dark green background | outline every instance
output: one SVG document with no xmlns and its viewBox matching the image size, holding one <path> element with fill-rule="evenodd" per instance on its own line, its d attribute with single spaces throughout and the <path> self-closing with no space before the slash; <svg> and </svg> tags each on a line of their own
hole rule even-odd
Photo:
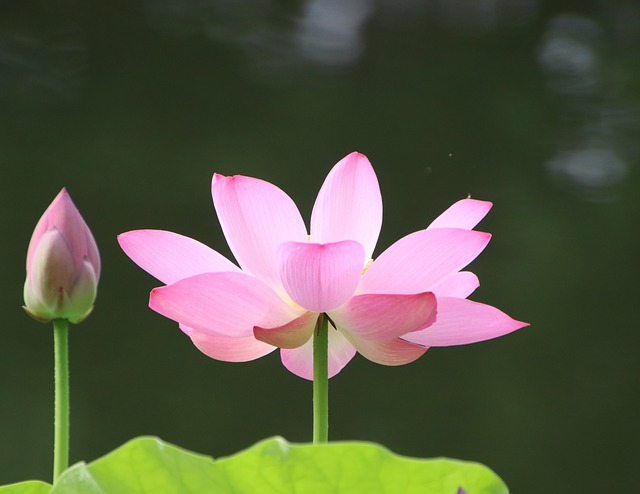
<svg viewBox="0 0 640 494">
<path fill-rule="evenodd" d="M 52 330 L 28 318 L 21 310 L 26 248 L 38 218 L 63 185 L 67 187 L 97 239 L 104 263 L 95 314 L 71 330 L 72 462 L 94 459 L 136 435 L 150 434 L 212 456 L 229 455 L 267 436 L 281 435 L 293 442 L 311 439 L 311 385 L 284 370 L 276 353 L 245 365 L 216 362 L 199 353 L 173 323 L 146 308 L 149 290 L 158 284 L 120 252 L 115 235 L 135 228 L 161 228 L 192 236 L 229 255 L 211 204 L 211 173 L 255 175 L 285 188 L 308 219 L 316 192 L 332 164 L 355 149 L 370 157 L 381 183 L 386 216 L 376 254 L 402 236 L 423 227 L 456 200 L 467 196 L 494 201 L 494 209 L 480 227 L 495 234 L 487 250 L 471 266 L 483 284 L 471 298 L 497 306 L 533 326 L 500 339 L 466 347 L 433 349 L 414 364 L 396 368 L 381 367 L 358 356 L 331 382 L 331 438 L 377 441 L 402 454 L 426 457 L 443 455 L 487 463 L 519 494 L 630 492 L 639 491 L 640 343 L 638 317 L 638 228 L 640 221 L 640 8 L 636 2 L 542 2 L 534 0 L 329 1 L 311 8 L 311 3 L 199 1 L 95 2 L 61 1 L 0 3 L 0 257 L 2 264 L 0 363 L 0 485 L 29 478 L 49 480 L 52 442 Z"/>
</svg>

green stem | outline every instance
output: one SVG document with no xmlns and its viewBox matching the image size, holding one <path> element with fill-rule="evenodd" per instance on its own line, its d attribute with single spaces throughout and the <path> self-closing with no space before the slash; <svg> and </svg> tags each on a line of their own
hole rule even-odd
<svg viewBox="0 0 640 494">
<path fill-rule="evenodd" d="M 61 473 L 68 468 L 69 446 L 69 387 L 68 364 L 68 321 L 64 319 L 57 319 L 53 320 L 54 330 L 55 378 L 54 433 L 54 456 L 53 477 L 54 483 Z"/>
<path fill-rule="evenodd" d="M 325 314 L 321 314 L 318 319 L 314 334 L 313 347 L 314 380 L 313 383 L 313 444 L 328 442 L 328 330 L 328 318 Z"/>
</svg>

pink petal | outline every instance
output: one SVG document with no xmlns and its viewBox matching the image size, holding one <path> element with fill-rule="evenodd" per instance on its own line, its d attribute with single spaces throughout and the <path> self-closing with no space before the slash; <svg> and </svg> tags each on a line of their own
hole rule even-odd
<svg viewBox="0 0 640 494">
<path fill-rule="evenodd" d="M 98 280 L 95 277 L 95 272 L 93 266 L 88 259 L 84 260 L 82 268 L 78 271 L 74 286 L 68 296 L 68 304 L 62 311 L 58 313 L 57 317 L 66 318 L 72 323 L 76 324 L 82 321 L 92 312 L 97 293 L 97 284 Z"/>
<path fill-rule="evenodd" d="M 376 341 L 358 337 L 354 335 L 349 335 L 349 339 L 359 353 L 369 360 L 382 365 L 393 366 L 403 365 L 414 361 L 424 354 L 428 349 L 428 347 L 423 346 L 405 341 L 399 338 L 385 341 Z"/>
<path fill-rule="evenodd" d="M 306 312 L 303 315 L 295 319 L 280 327 L 268 329 L 257 327 L 254 328 L 254 335 L 256 339 L 277 347 L 290 349 L 299 347 L 305 344 L 311 338 L 318 319 L 318 313 Z"/>
<path fill-rule="evenodd" d="M 354 151 L 336 164 L 325 179 L 315 202 L 311 218 L 311 241 L 319 243 L 337 242 L 344 240 L 355 240 L 365 248 L 365 262 L 370 260 L 380 232 L 382 221 L 382 200 L 376 175 L 368 159 L 361 154 Z"/>
<path fill-rule="evenodd" d="M 461 272 L 454 273 L 433 286 L 431 290 L 438 297 L 446 296 L 448 297 L 467 298 L 480 285 L 478 278 L 474 273 L 466 271 L 459 271 Z"/>
<path fill-rule="evenodd" d="M 429 229 L 412 233 L 399 240 L 382 253 L 366 270 L 358 287 L 358 293 L 392 293 L 407 294 L 431 291 L 433 287 L 466 266 L 481 253 L 491 238 L 490 234 L 473 230 L 455 229 Z"/>
<path fill-rule="evenodd" d="M 364 256 L 363 247 L 357 242 L 349 240 L 327 244 L 288 242 L 281 245 L 278 251 L 278 258 L 281 279 L 285 289 L 293 301 L 309 311 L 321 313 L 335 308 L 347 301 L 354 292 L 361 276 Z"/>
<path fill-rule="evenodd" d="M 436 322 L 426 329 L 405 335 L 404 339 L 416 343 L 428 346 L 447 346 L 468 344 L 495 338 L 529 325 L 528 323 L 516 321 L 495 307 L 464 299 L 446 297 L 438 298 L 438 314 Z"/>
<path fill-rule="evenodd" d="M 433 323 L 436 318 L 436 298 L 433 293 L 429 292 L 411 295 L 366 294 L 354 296 L 345 304 L 329 314 L 339 329 L 355 335 L 360 338 L 372 340 L 390 340 L 425 327 Z"/>
<path fill-rule="evenodd" d="M 293 349 L 281 349 L 281 359 L 283 364 L 288 370 L 302 378 L 309 380 L 313 380 L 313 338 L 311 338 L 301 347 Z M 339 373 L 353 357 L 356 351 L 349 341 L 338 331 L 329 326 L 329 340 L 328 373 L 330 378 Z"/>
<path fill-rule="evenodd" d="M 190 338 L 195 346 L 204 354 L 214 359 L 229 362 L 244 362 L 254 360 L 272 352 L 277 348 L 257 340 L 253 336 L 241 337 L 231 337 L 218 335 L 210 332 L 200 331 L 184 326 L 180 327 Z"/>
<path fill-rule="evenodd" d="M 473 229 L 486 215 L 492 207 L 492 203 L 487 201 L 483 201 L 471 199 L 464 199 L 455 203 L 431 223 L 428 228 L 452 228 Z"/>
<path fill-rule="evenodd" d="M 242 176 L 225 177 L 216 173 L 213 178 L 212 189 L 213 202 L 223 231 L 232 252 L 243 270 L 253 274 L 275 289 L 280 293 L 284 292 L 279 278 L 276 257 L 277 246 L 287 241 L 307 242 L 307 231 L 299 212 L 292 199 L 280 189 L 269 183 L 258 179 Z"/>
<path fill-rule="evenodd" d="M 279 326 L 298 316 L 300 312 L 285 302 L 268 286 L 259 280 L 244 273 L 221 272 L 200 274 L 179 281 L 173 284 L 152 290 L 149 305 L 153 310 L 181 324 L 200 331 L 209 331 L 222 336 L 241 337 L 253 336 L 254 326 L 269 327 Z"/>
<path fill-rule="evenodd" d="M 88 227 L 65 188 L 63 188 L 42 215 L 35 228 L 30 241 L 27 256 L 27 271 L 30 271 L 35 251 L 42 236 L 52 228 L 57 228 L 68 244 L 68 248 L 72 255 L 75 269 L 80 269 L 85 258 L 89 260 L 94 270 L 96 279 L 100 278 L 101 263 L 97 245 Z"/>
<path fill-rule="evenodd" d="M 72 289 L 79 271 L 75 269 L 73 254 L 70 250 L 69 245 L 62 233 L 55 227 L 50 227 L 40 238 L 32 254 L 32 262 L 30 271 L 28 272 L 27 281 L 32 287 L 32 294 L 38 294 L 43 300 L 55 304 L 50 309 L 55 310 L 62 293 L 69 293 Z"/>
<path fill-rule="evenodd" d="M 126 254 L 139 266 L 153 276 L 166 284 L 170 284 L 182 279 L 201 273 L 226 271 L 237 272 L 241 271 L 237 266 L 220 254 L 203 244 L 193 239 L 172 232 L 160 230 L 136 230 L 124 233 L 118 236 L 118 242 Z"/>
</svg>

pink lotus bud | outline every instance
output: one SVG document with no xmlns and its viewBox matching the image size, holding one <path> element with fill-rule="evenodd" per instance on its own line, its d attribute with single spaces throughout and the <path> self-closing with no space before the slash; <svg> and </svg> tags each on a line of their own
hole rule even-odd
<svg viewBox="0 0 640 494">
<path fill-rule="evenodd" d="M 98 249 L 92 234 L 64 187 L 45 212 L 36 226 L 31 238 L 28 250 L 26 268 L 27 276 L 24 288 L 25 310 L 35 319 L 45 322 L 55 319 L 66 319 L 73 323 L 78 323 L 85 319 L 92 311 L 97 292 L 97 285 L 100 273 L 100 259 Z"/>
</svg>

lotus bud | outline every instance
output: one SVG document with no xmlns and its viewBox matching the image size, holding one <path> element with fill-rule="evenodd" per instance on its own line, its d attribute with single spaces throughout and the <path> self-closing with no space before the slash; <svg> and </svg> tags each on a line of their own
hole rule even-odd
<svg viewBox="0 0 640 494">
<path fill-rule="evenodd" d="M 100 259 L 98 249 L 92 234 L 64 187 L 44 213 L 37 224 L 30 240 L 27 256 L 26 269 L 27 274 L 24 289 L 24 308 L 29 315 L 42 322 L 47 322 L 53 319 L 66 319 L 73 323 L 78 323 L 85 319 L 92 311 L 97 292 L 97 286 L 100 274 Z"/>
</svg>

